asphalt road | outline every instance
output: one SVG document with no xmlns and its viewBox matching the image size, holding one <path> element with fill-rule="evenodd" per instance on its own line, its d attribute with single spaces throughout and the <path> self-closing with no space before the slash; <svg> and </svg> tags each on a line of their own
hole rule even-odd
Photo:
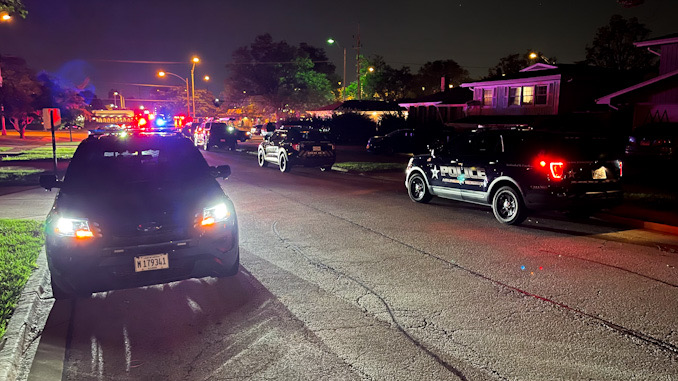
<svg viewBox="0 0 678 381">
<path fill-rule="evenodd" d="M 95 294 L 92 298 L 55 302 L 29 379 L 204 380 L 240 379 L 511 380 L 589 379 L 604 380 L 672 380 L 678 375 L 678 238 L 641 230 L 629 230 L 596 221 L 570 221 L 556 214 L 533 217 L 519 228 L 499 225 L 488 208 L 440 200 L 424 205 L 410 202 L 403 183 L 315 169 L 294 168 L 286 175 L 274 168 L 258 168 L 254 156 L 236 152 L 207 152 L 206 156 L 212 165 L 226 163 L 232 166 L 232 176 L 221 183 L 236 205 L 241 232 L 241 273 L 232 278 L 191 280 L 165 285 Z"/>
</svg>

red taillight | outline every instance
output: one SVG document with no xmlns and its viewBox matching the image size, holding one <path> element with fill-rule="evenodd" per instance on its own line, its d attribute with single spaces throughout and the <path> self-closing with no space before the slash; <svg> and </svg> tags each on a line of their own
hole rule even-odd
<svg viewBox="0 0 678 381">
<path fill-rule="evenodd" d="M 563 161 L 539 160 L 538 165 L 541 168 L 545 170 L 548 168 L 548 172 L 552 180 L 562 180 L 564 173 L 564 169 L 565 165 Z"/>
<path fill-rule="evenodd" d="M 564 171 L 564 163 L 562 162 L 550 162 L 549 165 L 551 175 L 553 179 L 560 180 L 562 179 Z"/>
<path fill-rule="evenodd" d="M 296 143 L 298 144 L 292 144 L 292 148 L 296 151 L 299 151 L 300 149 L 300 144 Z"/>
<path fill-rule="evenodd" d="M 619 176 L 622 177 L 623 175 L 623 163 L 622 161 L 618 161 L 619 171 Z"/>
</svg>

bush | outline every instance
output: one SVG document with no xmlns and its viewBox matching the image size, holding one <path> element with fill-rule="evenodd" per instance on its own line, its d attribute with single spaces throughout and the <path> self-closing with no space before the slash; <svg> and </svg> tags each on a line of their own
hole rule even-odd
<svg viewBox="0 0 678 381">
<path fill-rule="evenodd" d="M 376 134 L 376 124 L 368 117 L 360 114 L 350 113 L 337 115 L 332 117 L 330 125 L 330 135 L 335 142 L 339 144 L 362 145 L 366 144 L 368 139 Z"/>
<path fill-rule="evenodd" d="M 387 114 L 383 115 L 377 128 L 377 135 L 385 135 L 389 133 L 400 129 L 404 129 L 408 128 L 407 123 L 407 119 L 401 116 L 395 115 L 391 115 Z"/>
</svg>

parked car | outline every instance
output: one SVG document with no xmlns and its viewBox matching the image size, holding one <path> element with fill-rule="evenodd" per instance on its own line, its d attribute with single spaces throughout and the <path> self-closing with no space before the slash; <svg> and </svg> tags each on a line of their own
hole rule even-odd
<svg viewBox="0 0 678 381">
<path fill-rule="evenodd" d="M 194 145 L 204 150 L 208 150 L 212 148 L 225 148 L 231 150 L 236 149 L 240 134 L 238 129 L 223 122 L 205 121 L 195 131 L 193 139 Z"/>
<path fill-rule="evenodd" d="M 580 213 L 616 205 L 622 201 L 622 163 L 615 153 L 606 152 L 607 142 L 602 138 L 561 133 L 540 132 L 529 129 L 519 128 L 515 129 L 479 129 L 468 132 L 461 132 L 451 136 L 449 142 L 432 150 L 430 154 L 414 156 L 408 163 L 405 184 L 410 197 L 414 202 L 428 203 L 434 196 L 491 206 L 497 220 L 506 224 L 520 224 L 532 209 L 563 209 Z"/>
<path fill-rule="evenodd" d="M 260 143 L 257 155 L 259 167 L 266 167 L 268 163 L 277 164 L 281 172 L 288 172 L 291 166 L 297 165 L 309 167 L 319 167 L 323 170 L 329 169 L 334 163 L 336 158 L 335 145 L 331 142 L 327 136 L 317 131 L 301 126 L 285 126 L 269 135 Z"/>
<path fill-rule="evenodd" d="M 626 154 L 629 159 L 648 159 L 673 160 L 678 159 L 678 123 L 653 123 L 637 127 L 630 135 L 626 147 Z"/>
<path fill-rule="evenodd" d="M 366 146 L 367 151 L 370 152 L 380 154 L 407 153 L 421 153 L 426 152 L 426 145 L 417 137 L 417 133 L 412 129 L 399 129 L 382 136 L 374 136 L 369 139 Z"/>
<path fill-rule="evenodd" d="M 87 295 L 94 292 L 149 285 L 205 276 L 222 277 L 237 274 L 239 267 L 238 223 L 233 203 L 224 193 L 215 178 L 227 178 L 230 174 L 230 166 L 210 167 L 197 149 L 180 133 L 160 133 L 126 131 L 122 133 L 100 133 L 89 136 L 78 146 L 62 182 L 53 175 L 41 175 L 40 183 L 45 189 L 61 188 L 46 219 L 45 244 L 54 297 L 58 299 Z"/>
</svg>

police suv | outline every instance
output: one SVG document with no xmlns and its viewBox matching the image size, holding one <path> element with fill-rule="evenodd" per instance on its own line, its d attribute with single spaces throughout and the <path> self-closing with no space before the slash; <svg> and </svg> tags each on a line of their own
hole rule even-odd
<svg viewBox="0 0 678 381">
<path fill-rule="evenodd" d="M 432 149 L 430 154 L 414 156 L 408 163 L 405 183 L 410 197 L 414 202 L 428 203 L 434 196 L 491 206 L 495 216 L 501 223 L 514 225 L 523 222 L 530 209 L 560 209 L 588 213 L 617 204 L 622 200 L 621 180 L 622 174 L 622 163 L 618 158 L 618 153 L 607 139 L 578 134 L 538 131 L 528 127 L 481 128 L 453 134 L 446 142 Z"/>
</svg>

